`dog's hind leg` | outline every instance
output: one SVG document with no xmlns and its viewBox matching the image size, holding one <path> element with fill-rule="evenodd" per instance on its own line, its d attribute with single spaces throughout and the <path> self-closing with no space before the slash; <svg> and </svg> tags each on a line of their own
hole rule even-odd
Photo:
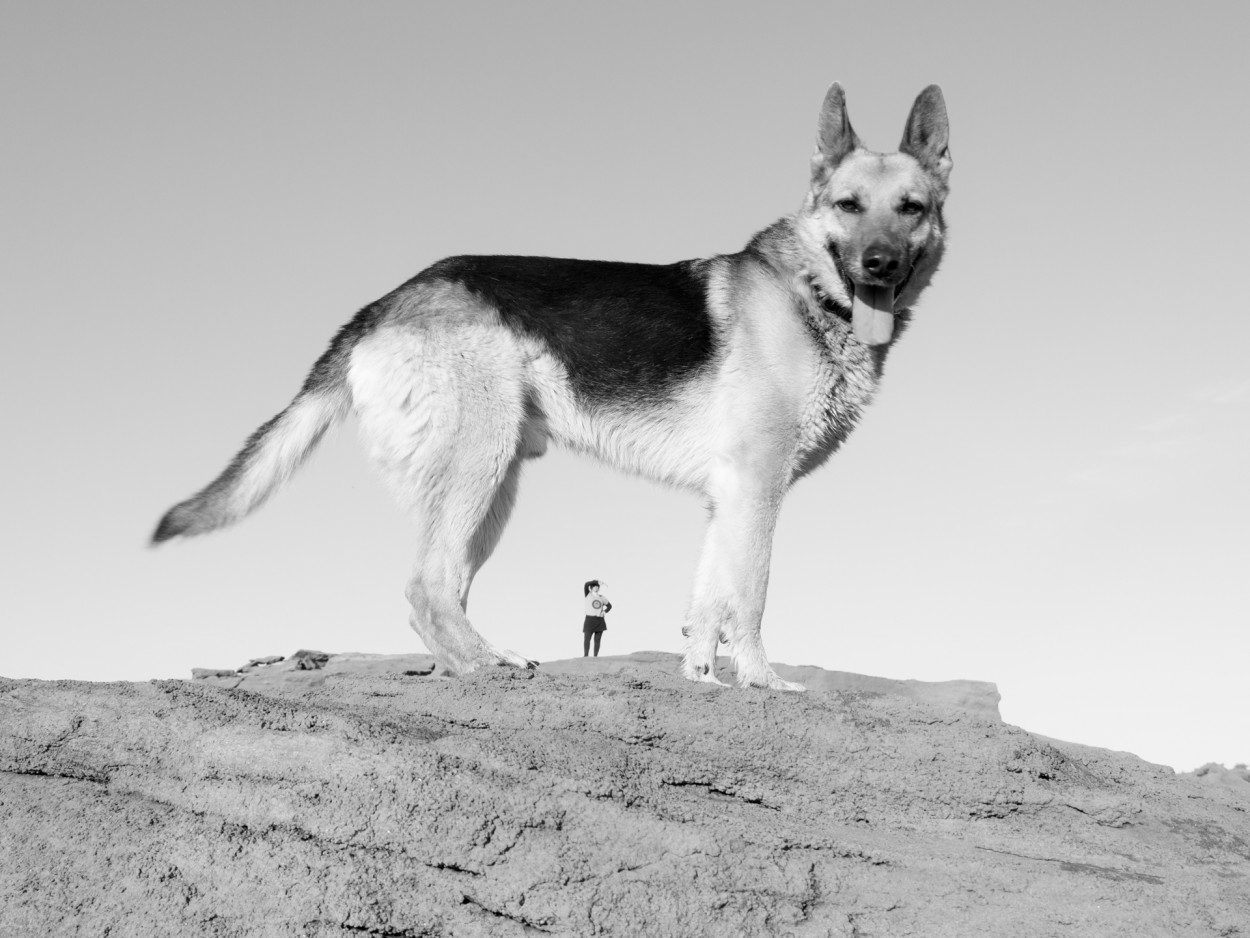
<svg viewBox="0 0 1250 938">
<path fill-rule="evenodd" d="M 683 673 L 688 679 L 719 683 L 714 674 L 716 648 L 723 634 L 732 655 L 739 685 L 796 691 L 804 690 L 802 685 L 780 679 L 769 665 L 760 633 L 767 590 L 772 537 L 783 492 L 756 473 L 722 465 L 710 481 L 711 515 L 697 571 L 694 596 L 683 633 L 686 637 Z"/>
<path fill-rule="evenodd" d="M 544 455 L 547 448 L 546 430 L 541 419 L 533 419 L 536 415 L 527 408 L 527 421 L 521 428 L 521 436 L 516 455 L 506 471 L 503 480 L 472 538 L 469 551 L 470 575 L 462 599 L 462 608 L 467 612 L 468 591 L 471 586 L 472 579 L 493 553 L 509 520 L 515 504 L 523 462 Z M 536 662 L 528 661 L 532 667 Z"/>
<path fill-rule="evenodd" d="M 504 470 L 492 495 L 486 493 L 488 486 L 457 485 L 457 497 L 447 497 L 436 512 L 424 514 L 418 556 L 406 593 L 412 607 L 410 623 L 426 645 L 451 673 L 466 673 L 484 665 L 503 665 L 534 668 L 537 663 L 487 642 L 471 624 L 467 616 L 469 593 L 474 577 L 496 546 L 514 503 L 521 463 L 514 458 Z M 471 519 L 477 515 L 476 527 L 471 527 Z"/>
<path fill-rule="evenodd" d="M 468 553 L 468 581 L 465 585 L 461 599 L 462 608 L 467 612 L 468 595 L 474 577 L 492 554 L 502 535 L 515 503 L 519 481 L 521 462 L 519 458 L 514 460 L 506 471 L 502 482 L 470 541 Z"/>
<path fill-rule="evenodd" d="M 351 371 L 353 399 L 370 452 L 392 490 L 417 524 L 417 557 L 406 594 L 412 606 L 410 624 L 447 671 L 462 674 L 487 665 L 534 666 L 527 658 L 495 647 L 478 633 L 465 614 L 473 576 L 494 549 L 512 507 L 519 478 L 526 413 L 520 376 L 507 347 L 478 332 L 437 336 L 425 330 L 395 328 L 363 342 L 354 354 Z"/>
</svg>

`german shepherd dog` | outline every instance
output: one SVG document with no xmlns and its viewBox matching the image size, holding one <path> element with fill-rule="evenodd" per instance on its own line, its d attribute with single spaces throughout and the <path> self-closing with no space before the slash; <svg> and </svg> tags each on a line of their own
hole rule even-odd
<svg viewBox="0 0 1250 938">
<path fill-rule="evenodd" d="M 772 539 L 783 496 L 795 481 L 823 463 L 847 437 L 874 393 L 886 357 L 939 264 L 944 248 L 943 208 L 951 165 L 945 104 L 938 86 L 926 87 L 913 104 L 897 154 L 863 149 L 848 120 L 843 88 L 834 83 L 823 100 L 808 192 L 799 210 L 762 230 L 738 253 L 662 265 L 520 256 L 458 256 L 439 261 L 361 311 L 339 331 L 289 406 L 255 432 L 219 477 L 162 518 L 152 542 L 211 531 L 239 520 L 256 508 L 301 464 L 330 425 L 354 410 L 371 457 L 417 527 L 417 559 L 407 590 L 413 628 L 447 672 L 462 674 L 490 664 L 534 668 L 537 663 L 487 642 L 465 614 L 471 582 L 495 547 L 512 510 L 524 461 L 543 455 L 550 440 L 625 470 L 696 492 L 706 500 L 710 518 L 685 625 L 683 675 L 712 683 L 718 642 L 728 644 L 739 685 L 802 691 L 774 674 L 761 639 Z"/>
</svg>

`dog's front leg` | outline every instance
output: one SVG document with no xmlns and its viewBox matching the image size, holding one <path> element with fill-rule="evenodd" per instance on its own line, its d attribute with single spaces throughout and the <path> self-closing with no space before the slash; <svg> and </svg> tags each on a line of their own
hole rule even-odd
<svg viewBox="0 0 1250 938">
<path fill-rule="evenodd" d="M 739 685 L 803 691 L 802 685 L 780 679 L 769 665 L 760 633 L 767 590 L 772 539 L 785 486 L 778 472 L 761 472 L 758 468 L 725 463 L 715 467 L 708 487 L 710 518 L 696 577 L 693 600 L 683 633 L 686 637 L 683 673 L 688 679 L 720 683 L 715 676 L 716 649 L 722 635 L 729 646 Z"/>
</svg>

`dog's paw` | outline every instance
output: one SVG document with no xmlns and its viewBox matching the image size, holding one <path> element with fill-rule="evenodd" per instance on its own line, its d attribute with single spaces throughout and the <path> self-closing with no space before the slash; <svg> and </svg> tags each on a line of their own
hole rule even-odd
<svg viewBox="0 0 1250 938">
<path fill-rule="evenodd" d="M 796 682 L 787 681 L 781 678 L 769 667 L 765 672 L 753 675 L 739 674 L 738 683 L 740 687 L 745 688 L 749 687 L 792 692 L 805 692 L 807 687 Z"/>
<path fill-rule="evenodd" d="M 444 672 L 450 676 L 464 676 L 479 670 L 497 667 L 527 670 L 537 669 L 539 662 L 523 657 L 510 650 L 501 650 L 490 646 L 481 649 L 471 657 L 467 656 L 456 659 L 449 656 L 446 661 L 440 660 L 444 667 Z"/>
<path fill-rule="evenodd" d="M 720 686 L 728 686 L 717 678 L 713 669 L 709 664 L 693 665 L 688 662 L 682 665 L 682 676 L 691 681 L 714 684 Z"/>
<path fill-rule="evenodd" d="M 499 666 L 533 670 L 538 668 L 540 663 L 536 660 L 528 659 L 510 650 L 503 650 L 499 655 L 498 659 L 495 663 Z"/>
</svg>

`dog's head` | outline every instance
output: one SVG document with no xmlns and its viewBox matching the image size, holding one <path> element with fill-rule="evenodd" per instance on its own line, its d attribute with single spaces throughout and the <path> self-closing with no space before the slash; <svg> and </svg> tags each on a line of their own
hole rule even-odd
<svg viewBox="0 0 1250 938">
<path fill-rule="evenodd" d="M 908 118 L 898 153 L 880 154 L 864 148 L 850 125 L 842 87 L 835 82 L 826 94 L 820 117 L 809 192 L 797 217 L 797 229 L 805 250 L 811 283 L 819 298 L 850 309 L 856 336 L 870 345 L 884 344 L 892 338 L 894 311 L 910 308 L 928 283 L 942 254 L 944 226 L 942 214 L 951 166 L 946 108 L 940 87 L 932 84 L 919 94 Z"/>
</svg>

